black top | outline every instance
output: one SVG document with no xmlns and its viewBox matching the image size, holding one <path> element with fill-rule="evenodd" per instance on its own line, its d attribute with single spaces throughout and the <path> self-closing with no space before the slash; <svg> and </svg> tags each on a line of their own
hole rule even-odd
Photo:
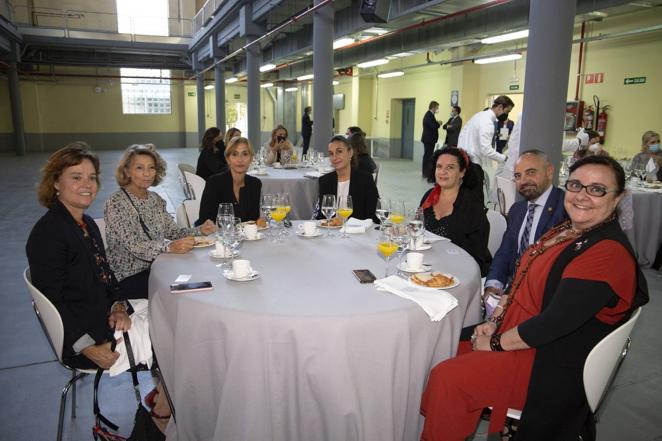
<svg viewBox="0 0 662 441">
<path fill-rule="evenodd" d="M 375 162 L 369 154 L 366 153 L 357 155 L 357 162 L 358 160 L 357 168 L 360 170 L 370 174 L 374 173 L 377 167 Z"/>
<path fill-rule="evenodd" d="M 309 114 L 305 113 L 304 114 L 302 118 L 302 137 L 309 137 L 312 135 L 312 131 L 313 121 L 311 121 Z"/>
<path fill-rule="evenodd" d="M 101 267 L 95 256 L 106 259 L 101 236 L 98 227 L 92 218 L 84 214 L 83 220 L 88 233 L 86 238 L 83 230 L 65 207 L 58 201 L 34 226 L 27 241 L 26 250 L 33 285 L 38 289 L 54 304 L 61 316 L 64 327 L 63 358 L 74 357 L 73 345 L 82 337 L 87 334 L 98 344 L 112 338 L 112 331 L 109 327 L 107 318 L 113 301 L 125 299 L 106 278 L 114 278 L 110 269 Z"/>
<path fill-rule="evenodd" d="M 352 198 L 353 210 L 352 217 L 359 219 L 366 219 L 370 218 L 377 223 L 379 221 L 375 214 L 377 200 L 379 196 L 376 185 L 371 175 L 357 169 L 352 169 L 350 177 L 349 194 Z M 324 219 L 321 209 L 322 196 L 326 194 L 332 194 L 337 196 L 338 176 L 336 170 L 319 178 L 319 192 L 317 206 L 317 219 Z"/>
<path fill-rule="evenodd" d="M 459 115 L 455 117 L 450 119 L 443 125 L 443 129 L 447 132 L 444 144 L 450 146 L 457 146 L 459 134 L 461 130 L 462 124 L 462 119 Z"/>
<path fill-rule="evenodd" d="M 435 234 L 446 237 L 473 257 L 480 267 L 481 277 L 486 276 L 492 257 L 488 249 L 488 243 L 490 227 L 485 208 L 465 189 L 461 188 L 453 206 L 453 212 L 447 216 L 437 220 L 432 206 L 424 210 L 424 217 L 425 229 Z M 422 198 L 420 205 L 424 202 L 431 190 L 429 190 Z"/>
<path fill-rule="evenodd" d="M 240 190 L 240 197 L 238 202 L 236 198 L 233 189 L 232 173 L 229 171 L 210 176 L 206 183 L 202 196 L 200 205 L 199 218 L 196 223 L 196 226 L 201 225 L 205 220 L 209 219 L 216 223 L 218 211 L 218 207 L 220 203 L 232 203 L 234 207 L 234 215 L 244 221 L 256 221 L 260 216 L 260 198 L 262 182 L 257 178 L 249 175 L 245 175 L 245 184 Z"/>
<path fill-rule="evenodd" d="M 439 122 L 436 119 L 432 111 L 428 110 L 424 115 L 423 124 L 423 130 L 421 140 L 422 143 L 427 144 L 434 144 L 438 141 L 439 135 L 438 130 L 440 126 Z"/>
<path fill-rule="evenodd" d="M 221 140 L 218 152 L 214 152 L 206 148 L 201 151 L 197 163 L 196 174 L 206 180 L 212 175 L 226 171 L 228 167 L 226 159 L 224 155 L 225 147 Z"/>
</svg>

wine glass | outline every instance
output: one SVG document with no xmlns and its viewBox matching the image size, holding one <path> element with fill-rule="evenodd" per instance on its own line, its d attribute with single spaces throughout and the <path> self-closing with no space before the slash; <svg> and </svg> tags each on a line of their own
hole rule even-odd
<svg viewBox="0 0 662 441">
<path fill-rule="evenodd" d="M 397 253 L 398 259 L 399 257 L 398 263 L 400 264 L 405 253 L 408 248 L 409 242 L 409 237 L 407 225 L 404 222 L 400 224 L 396 224 L 392 226 L 392 234 L 391 232 L 392 241 L 398 245 Z"/>
<path fill-rule="evenodd" d="M 347 220 L 353 212 L 352 197 L 348 195 L 349 196 L 342 196 L 338 198 L 338 204 L 337 213 L 343 220 L 343 224 L 341 238 L 345 239 L 349 237 L 346 232 L 346 224 Z"/>
<path fill-rule="evenodd" d="M 381 198 L 377 200 L 376 211 L 376 215 L 380 221 L 379 231 L 381 231 L 382 227 L 389 217 L 391 210 L 391 202 L 387 199 Z"/>
<path fill-rule="evenodd" d="M 291 224 L 289 220 L 289 214 L 291 210 L 291 206 L 290 197 L 289 193 L 281 193 L 279 196 L 281 199 L 282 204 L 285 209 L 286 213 L 286 218 L 285 223 L 286 223 L 288 227 L 292 225 Z"/>
<path fill-rule="evenodd" d="M 394 226 L 388 225 L 384 225 L 380 232 L 377 247 L 378 252 L 382 255 L 386 262 L 385 269 L 385 277 L 389 277 L 389 262 L 393 254 L 397 251 L 398 247 L 397 243 L 393 240 L 392 231 Z"/>
<path fill-rule="evenodd" d="M 241 235 L 241 231 L 238 227 L 233 220 L 231 228 L 226 229 L 223 233 L 223 242 L 225 250 L 225 254 L 226 258 L 229 254 L 229 262 L 230 263 L 226 264 L 228 269 L 232 269 L 232 264 L 234 260 L 235 254 L 241 243 L 242 236 Z"/>
<path fill-rule="evenodd" d="M 331 219 L 336 213 L 337 208 L 336 201 L 336 196 L 331 194 L 327 194 L 322 196 L 322 200 L 321 209 L 322 213 L 327 220 L 327 227 L 331 226 L 330 225 Z M 326 237 L 330 236 L 329 235 L 329 230 L 327 229 Z"/>
<path fill-rule="evenodd" d="M 234 229 L 234 216 L 223 215 L 219 215 L 217 218 L 218 227 L 219 227 L 217 234 L 218 235 L 218 239 L 222 241 L 224 249 L 223 259 L 226 259 L 228 253 L 229 247 L 229 236 L 227 235 L 230 230 Z M 227 269 L 227 262 L 223 262 L 222 268 Z"/>
<path fill-rule="evenodd" d="M 392 203 L 391 210 L 389 217 L 390 222 L 394 224 L 399 224 L 405 221 L 405 205 L 404 201 L 398 201 Z"/>
<path fill-rule="evenodd" d="M 234 211 L 233 204 L 231 203 L 219 203 L 218 212 L 217 211 L 217 216 L 234 216 Z"/>
<path fill-rule="evenodd" d="M 409 247 L 412 250 L 416 250 L 419 245 L 424 234 L 424 213 L 422 207 L 417 208 L 412 210 L 407 223 L 407 228 L 410 236 Z"/>
<path fill-rule="evenodd" d="M 283 240 L 284 227 L 282 222 L 285 218 L 287 211 L 285 206 L 283 202 L 283 198 L 277 196 L 275 199 L 275 204 L 271 208 L 271 218 L 275 220 L 279 229 L 278 233 L 274 235 L 274 242 L 279 242 Z"/>
</svg>

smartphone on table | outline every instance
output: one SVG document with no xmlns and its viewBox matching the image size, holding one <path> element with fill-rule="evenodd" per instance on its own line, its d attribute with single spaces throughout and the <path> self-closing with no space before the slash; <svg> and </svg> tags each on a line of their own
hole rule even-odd
<svg viewBox="0 0 662 441">
<path fill-rule="evenodd" d="M 357 279 L 358 279 L 360 283 L 364 284 L 365 283 L 372 283 L 377 279 L 374 275 L 370 270 L 366 269 L 357 269 L 352 271 Z"/>
<path fill-rule="evenodd" d="M 200 291 L 209 291 L 213 290 L 212 282 L 208 281 L 201 282 L 190 282 L 171 284 L 170 289 L 172 294 L 177 294 L 193 292 Z"/>
</svg>

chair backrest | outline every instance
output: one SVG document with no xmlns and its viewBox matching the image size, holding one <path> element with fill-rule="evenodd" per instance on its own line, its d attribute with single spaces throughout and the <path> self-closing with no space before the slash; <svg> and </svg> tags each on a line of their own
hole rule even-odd
<svg viewBox="0 0 662 441">
<path fill-rule="evenodd" d="M 184 200 L 183 203 L 188 220 L 189 226 L 193 226 L 199 217 L 200 203 L 200 199 L 195 199 L 193 200 Z"/>
<path fill-rule="evenodd" d="M 197 175 L 193 173 L 187 172 L 189 171 L 184 171 L 183 173 L 187 183 L 191 185 L 193 192 L 193 198 L 198 200 L 201 199 L 204 188 L 206 183 L 204 179 Z"/>
<path fill-rule="evenodd" d="M 190 164 L 184 163 L 178 163 L 178 167 L 181 173 L 188 172 L 194 174 L 196 173 L 196 171 L 195 167 Z"/>
<path fill-rule="evenodd" d="M 499 208 L 506 214 L 516 199 L 516 188 L 515 183 L 511 180 L 501 176 L 496 176 L 496 187 L 502 191 L 504 196 L 505 206 Z"/>
<path fill-rule="evenodd" d="M 376 186 L 378 182 L 379 173 L 380 169 L 380 164 L 376 162 L 375 163 L 376 167 L 374 172 L 373 173 L 372 172 L 375 183 Z"/>
<path fill-rule="evenodd" d="M 490 225 L 490 229 L 488 241 L 488 249 L 493 256 L 501 245 L 502 239 L 507 227 L 507 222 L 502 214 L 492 209 L 488 209 L 486 214 Z"/>
<path fill-rule="evenodd" d="M 177 207 L 176 212 L 176 219 L 177 225 L 181 228 L 188 228 L 192 225 L 189 222 L 188 216 L 186 210 L 185 204 L 183 203 Z"/>
<path fill-rule="evenodd" d="M 30 271 L 29 267 L 24 270 L 23 277 L 33 300 L 33 307 L 44 332 L 58 361 L 62 363 L 62 352 L 64 337 L 64 328 L 61 317 L 59 312 L 50 300 L 35 287 L 32 285 Z"/>
<path fill-rule="evenodd" d="M 105 219 L 103 218 L 95 218 L 94 220 L 98 227 L 99 228 L 103 243 L 105 249 L 107 246 L 106 236 L 105 227 Z"/>
<path fill-rule="evenodd" d="M 507 212 L 506 208 L 505 197 L 503 190 L 501 188 L 497 188 L 497 197 L 498 205 L 500 213 L 504 216 L 507 216 Z"/>
<path fill-rule="evenodd" d="M 635 324 L 639 317 L 641 310 L 640 306 L 633 314 L 629 320 L 606 336 L 591 350 L 584 364 L 583 375 L 584 388 L 589 406 L 592 412 L 596 413 L 609 387 L 613 381 L 621 364 L 628 352 L 630 344 L 630 335 Z"/>
</svg>

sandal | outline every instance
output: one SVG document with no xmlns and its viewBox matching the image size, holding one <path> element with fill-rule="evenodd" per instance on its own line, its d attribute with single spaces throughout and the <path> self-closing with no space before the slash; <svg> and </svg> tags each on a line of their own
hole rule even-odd
<svg viewBox="0 0 662 441">
<path fill-rule="evenodd" d="M 144 399 L 145 403 L 149 409 L 151 409 L 155 406 L 156 402 L 156 398 L 159 394 L 159 393 L 156 387 L 146 395 Z"/>
<path fill-rule="evenodd" d="M 507 418 L 506 423 L 503 430 L 500 434 L 502 441 L 508 441 L 512 439 L 516 434 L 518 429 L 519 421 L 511 418 Z"/>
</svg>

